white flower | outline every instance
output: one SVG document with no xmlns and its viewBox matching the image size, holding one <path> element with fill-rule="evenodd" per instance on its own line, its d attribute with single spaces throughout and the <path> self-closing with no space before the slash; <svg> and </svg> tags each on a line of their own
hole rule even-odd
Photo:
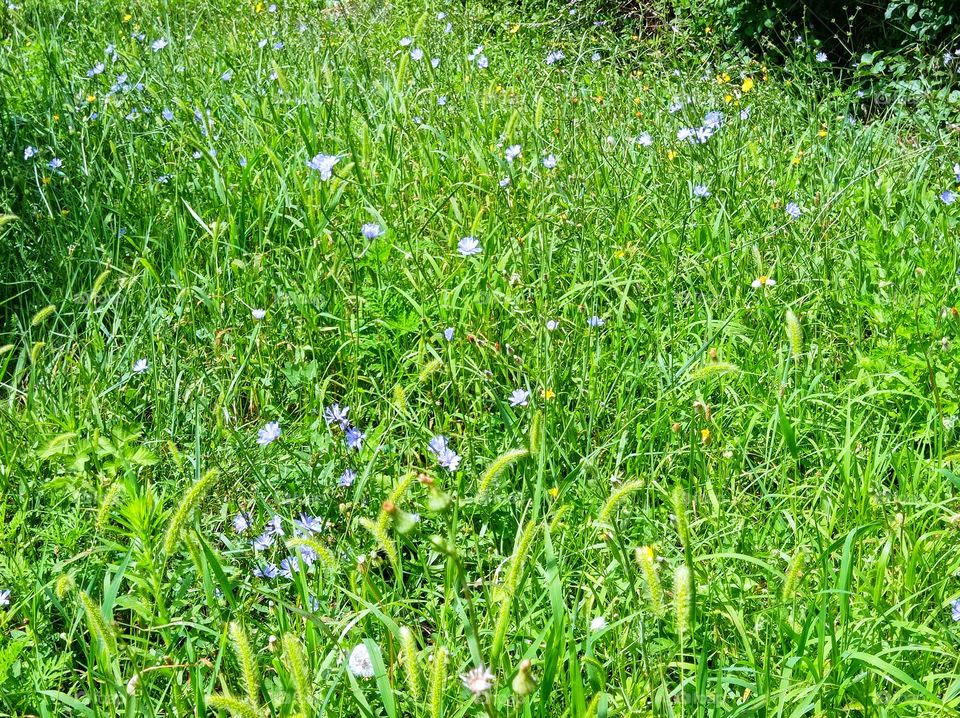
<svg viewBox="0 0 960 718">
<path fill-rule="evenodd" d="M 401 39 L 399 44 L 403 47 L 409 46 L 412 42 L 412 38 L 408 36 L 401 38 Z"/>
<path fill-rule="evenodd" d="M 165 38 L 159 38 L 150 45 L 154 52 L 158 52 L 166 47 L 168 43 Z"/>
<path fill-rule="evenodd" d="M 415 61 L 420 61 L 423 57 L 424 54 L 422 49 L 418 48 L 414 48 L 410 53 L 411 58 Z"/>
<path fill-rule="evenodd" d="M 505 157 L 508 162 L 512 163 L 521 153 L 521 147 L 519 144 L 515 144 L 508 147 L 505 152 Z"/>
<path fill-rule="evenodd" d="M 548 169 L 552 169 L 556 167 L 557 163 L 557 159 L 554 154 L 550 154 L 542 160 L 543 166 Z"/>
<path fill-rule="evenodd" d="M 546 327 L 549 331 L 553 331 L 557 329 L 559 323 L 555 320 L 551 319 L 546 322 Z"/>
<path fill-rule="evenodd" d="M 435 69 L 439 66 L 441 61 L 439 57 L 435 57 L 430 60 L 431 68 Z"/>
<path fill-rule="evenodd" d="M 772 278 L 766 275 L 762 275 L 756 279 L 752 282 L 751 286 L 756 289 L 769 286 L 775 286 L 777 282 Z"/>
<path fill-rule="evenodd" d="M 307 162 L 308 167 L 320 173 L 321 180 L 325 181 L 330 179 L 333 168 L 340 158 L 334 155 L 328 155 L 320 153 Z"/>
<path fill-rule="evenodd" d="M 652 145 L 653 141 L 651 135 L 647 132 L 642 132 L 636 139 L 637 144 L 644 147 L 648 147 Z"/>
<path fill-rule="evenodd" d="M 591 631 L 601 631 L 607 627 L 607 622 L 605 618 L 601 615 L 596 617 L 591 620 L 590 627 Z"/>
<path fill-rule="evenodd" d="M 458 243 L 457 249 L 460 254 L 465 257 L 476 255 L 482 253 L 482 248 L 477 239 L 471 236 L 467 236 L 462 238 Z"/>
<path fill-rule="evenodd" d="M 494 677 L 492 673 L 482 665 L 469 671 L 460 676 L 463 685 L 478 699 L 485 694 L 491 689 L 493 683 Z"/>
<path fill-rule="evenodd" d="M 144 358 L 140 358 L 135 361 L 132 368 L 132 372 L 139 374 L 146 372 L 148 368 L 148 361 Z"/>
<path fill-rule="evenodd" d="M 262 320 L 265 316 L 265 310 L 261 308 L 255 308 L 250 311 L 254 320 Z"/>
<path fill-rule="evenodd" d="M 517 388 L 519 389 L 514 390 L 509 398 L 510 405 L 514 407 L 524 407 L 528 405 L 529 392 L 523 389 Z"/>
<path fill-rule="evenodd" d="M 4 607 L 10 605 L 10 590 L 0 590 L 0 607 Z"/>
<path fill-rule="evenodd" d="M 501 188 L 505 188 L 510 185 L 512 179 L 508 176 L 506 176 L 499 180 L 499 185 Z"/>
<path fill-rule="evenodd" d="M 826 53 L 822 52 L 818 52 L 815 56 L 815 58 L 818 63 L 822 63 L 826 62 L 828 58 L 827 57 Z"/>
<path fill-rule="evenodd" d="M 348 661 L 348 666 L 350 671 L 354 676 L 365 679 L 369 679 L 375 676 L 374 668 L 370 654 L 366 646 L 362 643 L 355 646 L 351 652 Z"/>
</svg>

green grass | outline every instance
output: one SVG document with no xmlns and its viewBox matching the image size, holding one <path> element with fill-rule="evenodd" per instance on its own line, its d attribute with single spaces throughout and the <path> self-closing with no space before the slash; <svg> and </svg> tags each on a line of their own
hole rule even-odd
<svg viewBox="0 0 960 718">
<path fill-rule="evenodd" d="M 849 72 L 815 60 L 812 40 L 771 65 L 723 48 L 723 27 L 699 38 L 681 26 L 644 35 L 558 4 L 531 15 L 506 7 L 288 3 L 273 13 L 255 2 L 144 2 L 131 9 L 30 0 L 2 13 L 0 214 L 0 307 L 0 589 L 12 592 L 0 612 L 0 714 L 50 716 L 623 716 L 947 716 L 960 706 L 960 627 L 950 615 L 960 591 L 958 440 L 960 205 L 941 202 L 960 157 L 946 99 L 931 93 L 881 115 L 862 108 Z M 265 581 L 251 570 L 307 548 L 319 555 L 313 567 Z M 359 452 L 322 415 L 335 402 L 366 435 Z M 482 665 L 493 675 L 492 690 L 474 701 L 456 676 Z M 721 127 L 702 145 L 676 139 L 716 109 Z M 440 434 L 463 459 L 455 472 L 442 468 L 427 443 Z M 286 536 L 256 555 L 250 543 L 277 514 Z M 319 152 L 340 156 L 328 182 L 305 164 Z M 351 673 L 346 658 L 365 645 L 371 677 Z M 305 511 L 323 528 L 296 541 L 294 522 Z M 257 431 L 276 420 L 280 439 L 260 447 Z M 483 253 L 462 258 L 457 243 L 474 235 Z M 239 535 L 231 525 L 238 510 L 249 514 L 250 529 Z M 360 236 L 366 222 L 386 229 L 373 241 Z M 510 406 L 514 389 L 529 391 L 527 406 Z M 479 44 L 489 68 L 467 60 Z"/>
</svg>

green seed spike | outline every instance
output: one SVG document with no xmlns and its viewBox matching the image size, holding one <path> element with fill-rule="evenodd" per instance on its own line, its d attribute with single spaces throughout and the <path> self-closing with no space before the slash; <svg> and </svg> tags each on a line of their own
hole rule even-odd
<svg viewBox="0 0 960 718">
<path fill-rule="evenodd" d="M 310 702 L 312 695 L 312 683 L 305 653 L 302 644 L 292 633 L 285 633 L 282 640 L 283 650 L 283 661 L 286 666 L 293 684 L 296 704 L 303 715 L 307 715 L 311 712 Z"/>
<path fill-rule="evenodd" d="M 802 353 L 802 329 L 798 318 L 791 309 L 787 309 L 785 315 L 785 327 L 790 346 L 791 357 L 795 360 L 799 359 Z"/>
<path fill-rule="evenodd" d="M 528 449 L 512 449 L 503 453 L 491 462 L 481 476 L 478 487 L 477 495 L 478 501 L 482 501 L 486 498 L 487 492 L 494 479 L 510 465 L 521 458 L 528 455 Z"/>
<path fill-rule="evenodd" d="M 56 305 L 51 304 L 38 311 L 33 317 L 31 321 L 31 326 L 35 327 L 44 322 L 49 317 L 56 312 L 57 308 Z"/>
<path fill-rule="evenodd" d="M 644 487 L 645 483 L 643 480 L 636 480 L 622 484 L 616 491 L 614 491 L 602 507 L 597 519 L 598 523 L 602 525 L 609 525 L 610 520 L 618 504 L 628 496 Z"/>
<path fill-rule="evenodd" d="M 258 711 L 257 707 L 247 702 L 229 695 L 212 695 L 206 699 L 206 704 L 208 708 L 212 708 L 216 710 L 226 710 L 229 714 L 238 718 L 261 718 Z"/>
<path fill-rule="evenodd" d="M 187 491 L 174 514 L 169 522 L 163 545 L 165 555 L 170 556 L 176 546 L 177 540 L 192 511 L 211 487 L 218 474 L 217 469 L 212 469 L 207 472 L 192 486 Z"/>
<path fill-rule="evenodd" d="M 412 698 L 419 703 L 422 692 L 421 681 L 417 658 L 418 648 L 416 639 L 412 631 L 406 626 L 400 627 L 401 653 L 408 690 Z"/>
<path fill-rule="evenodd" d="M 666 608 L 664 602 L 663 589 L 658 576 L 655 554 L 652 547 L 646 546 L 636 549 L 636 559 L 641 571 L 646 586 L 651 609 L 655 615 L 661 618 L 666 614 Z"/>
<path fill-rule="evenodd" d="M 246 632 L 240 623 L 231 622 L 228 627 L 232 648 L 240 666 L 244 688 L 248 702 L 253 706 L 259 705 L 259 680 L 255 655 L 250 645 Z"/>
<path fill-rule="evenodd" d="M 447 650 L 441 646 L 435 646 L 433 653 L 433 662 L 430 680 L 430 718 L 441 718 L 443 711 L 443 701 L 446 676 Z"/>
</svg>

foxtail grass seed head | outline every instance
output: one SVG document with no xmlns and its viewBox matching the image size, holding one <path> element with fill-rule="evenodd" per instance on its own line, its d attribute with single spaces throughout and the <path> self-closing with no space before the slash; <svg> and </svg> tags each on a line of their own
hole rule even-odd
<svg viewBox="0 0 960 718">
<path fill-rule="evenodd" d="M 218 474 L 217 469 L 210 469 L 200 479 L 187 490 L 169 522 L 163 545 L 165 555 L 170 556 L 173 552 L 178 538 L 192 511 L 213 485 Z"/>
<path fill-rule="evenodd" d="M 105 619 L 101 607 L 84 591 L 79 591 L 78 596 L 87 620 L 88 630 L 92 638 L 101 644 L 108 657 L 115 655 L 117 648 L 116 638 L 112 628 Z"/>
<path fill-rule="evenodd" d="M 258 707 L 247 701 L 228 695 L 212 695 L 206 699 L 206 704 L 208 708 L 225 711 L 235 718 L 261 718 Z"/>
<path fill-rule="evenodd" d="M 250 645 L 246 631 L 239 622 L 231 622 L 228 627 L 232 648 L 240 667 L 245 694 L 248 702 L 255 706 L 259 704 L 259 682 L 257 664 L 255 655 Z"/>
<path fill-rule="evenodd" d="M 71 574 L 65 573 L 58 578 L 55 584 L 54 590 L 56 597 L 62 601 L 75 589 L 75 583 Z"/>
<path fill-rule="evenodd" d="M 56 305 L 51 304 L 38 311 L 32 318 L 30 323 L 32 327 L 38 326 L 55 313 L 57 309 Z"/>
<path fill-rule="evenodd" d="M 419 702 L 422 693 L 420 673 L 418 663 L 418 646 L 414 635 L 410 628 L 402 626 L 400 630 L 401 654 L 408 691 L 415 701 Z"/>
<path fill-rule="evenodd" d="M 597 522 L 602 526 L 609 525 L 611 519 L 618 505 L 631 494 L 636 492 L 643 488 L 646 483 L 642 480 L 634 480 L 620 485 L 610 496 L 601 509 L 598 515 Z"/>
<path fill-rule="evenodd" d="M 537 409 L 533 414 L 531 421 L 529 432 L 529 453 L 535 459 L 539 457 L 541 451 L 543 440 L 543 415 L 542 410 Z"/>
<path fill-rule="evenodd" d="M 798 549 L 790 561 L 785 573 L 782 594 L 782 599 L 785 603 L 791 600 L 795 591 L 797 584 L 802 573 L 805 560 L 803 549 Z"/>
<path fill-rule="evenodd" d="M 652 547 L 648 546 L 636 548 L 636 559 L 641 571 L 642 577 L 647 590 L 647 595 L 651 611 L 661 619 L 666 613 L 663 590 L 658 574 L 655 555 Z"/>
<path fill-rule="evenodd" d="M 676 568 L 674 575 L 674 602 L 677 631 L 680 636 L 684 636 L 689 633 L 692 603 L 692 579 L 690 570 L 684 563 Z"/>
<path fill-rule="evenodd" d="M 290 632 L 284 634 L 282 641 L 283 649 L 283 659 L 293 684 L 296 703 L 300 711 L 306 714 L 310 709 L 310 700 L 312 693 L 312 685 L 306 656 L 303 647 L 298 639 Z"/>
<path fill-rule="evenodd" d="M 527 449 L 513 449 L 503 453 L 491 462 L 481 476 L 477 491 L 477 496 L 479 501 L 483 501 L 486 497 L 489 489 L 494 480 L 510 465 L 529 453 Z"/>
<path fill-rule="evenodd" d="M 794 360 L 799 359 L 802 353 L 802 331 L 800 323 L 797 317 L 791 309 L 787 309 L 785 315 L 785 326 L 790 348 L 791 355 Z"/>
<path fill-rule="evenodd" d="M 442 646 L 435 646 L 432 655 L 432 662 L 430 680 L 430 718 L 440 718 L 443 714 L 443 700 L 447 674 L 447 666 L 448 650 Z"/>
</svg>

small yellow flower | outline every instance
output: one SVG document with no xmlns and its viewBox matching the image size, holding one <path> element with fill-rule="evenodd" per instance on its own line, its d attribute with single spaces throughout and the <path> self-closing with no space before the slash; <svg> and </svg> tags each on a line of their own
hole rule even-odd
<svg viewBox="0 0 960 718">
<path fill-rule="evenodd" d="M 92 94 L 89 94 L 86 99 L 88 103 L 92 103 L 96 100 L 96 96 Z"/>
<path fill-rule="evenodd" d="M 733 96 L 729 93 L 724 96 L 724 101 L 729 104 L 733 100 Z"/>
<path fill-rule="evenodd" d="M 559 488 L 557 487 L 553 487 L 548 490 L 548 494 L 549 494 L 551 498 L 555 499 L 558 497 L 559 493 Z"/>
<path fill-rule="evenodd" d="M 254 9 L 256 13 L 259 13 L 263 11 L 264 7 L 262 2 L 258 2 L 255 7 Z"/>
<path fill-rule="evenodd" d="M 55 121 L 59 121 L 60 119 L 60 115 L 58 114 L 54 114 L 51 118 Z"/>
<path fill-rule="evenodd" d="M 711 26 L 707 26 L 705 29 L 705 34 L 711 34 L 712 32 L 712 28 Z"/>
<path fill-rule="evenodd" d="M 512 34 L 518 32 L 520 29 L 520 24 L 514 24 L 510 29 L 510 33 Z"/>
<path fill-rule="evenodd" d="M 741 85 L 741 90 L 746 93 L 752 90 L 754 86 L 754 80 L 750 77 L 746 77 L 743 81 Z"/>
<path fill-rule="evenodd" d="M 625 251 L 621 248 L 617 249 L 614 253 L 615 258 L 619 259 L 623 259 L 625 256 Z"/>
<path fill-rule="evenodd" d="M 672 161 L 677 155 L 676 151 L 670 150 L 667 153 L 667 157 L 668 161 Z"/>
<path fill-rule="evenodd" d="M 546 389 L 544 393 L 544 397 L 546 400 L 550 400 L 556 397 L 555 393 L 552 389 L 548 388 L 549 389 Z"/>
<path fill-rule="evenodd" d="M 717 76 L 716 80 L 718 84 L 725 84 L 731 81 L 731 76 L 725 72 Z"/>
<path fill-rule="evenodd" d="M 46 185 L 50 184 L 51 180 L 52 179 L 48 176 L 44 176 L 41 181 L 42 181 L 42 184 Z"/>
<path fill-rule="evenodd" d="M 128 13 L 125 13 L 122 17 L 122 21 L 123 23 L 127 23 L 132 19 L 132 15 Z"/>
<path fill-rule="evenodd" d="M 822 137 L 826 137 L 828 133 L 826 128 L 824 125 L 818 132 L 818 136 L 822 138 Z"/>
<path fill-rule="evenodd" d="M 709 444 L 711 437 L 711 432 L 709 428 L 702 428 L 700 434 L 701 432 L 701 440 L 704 445 Z"/>
</svg>

